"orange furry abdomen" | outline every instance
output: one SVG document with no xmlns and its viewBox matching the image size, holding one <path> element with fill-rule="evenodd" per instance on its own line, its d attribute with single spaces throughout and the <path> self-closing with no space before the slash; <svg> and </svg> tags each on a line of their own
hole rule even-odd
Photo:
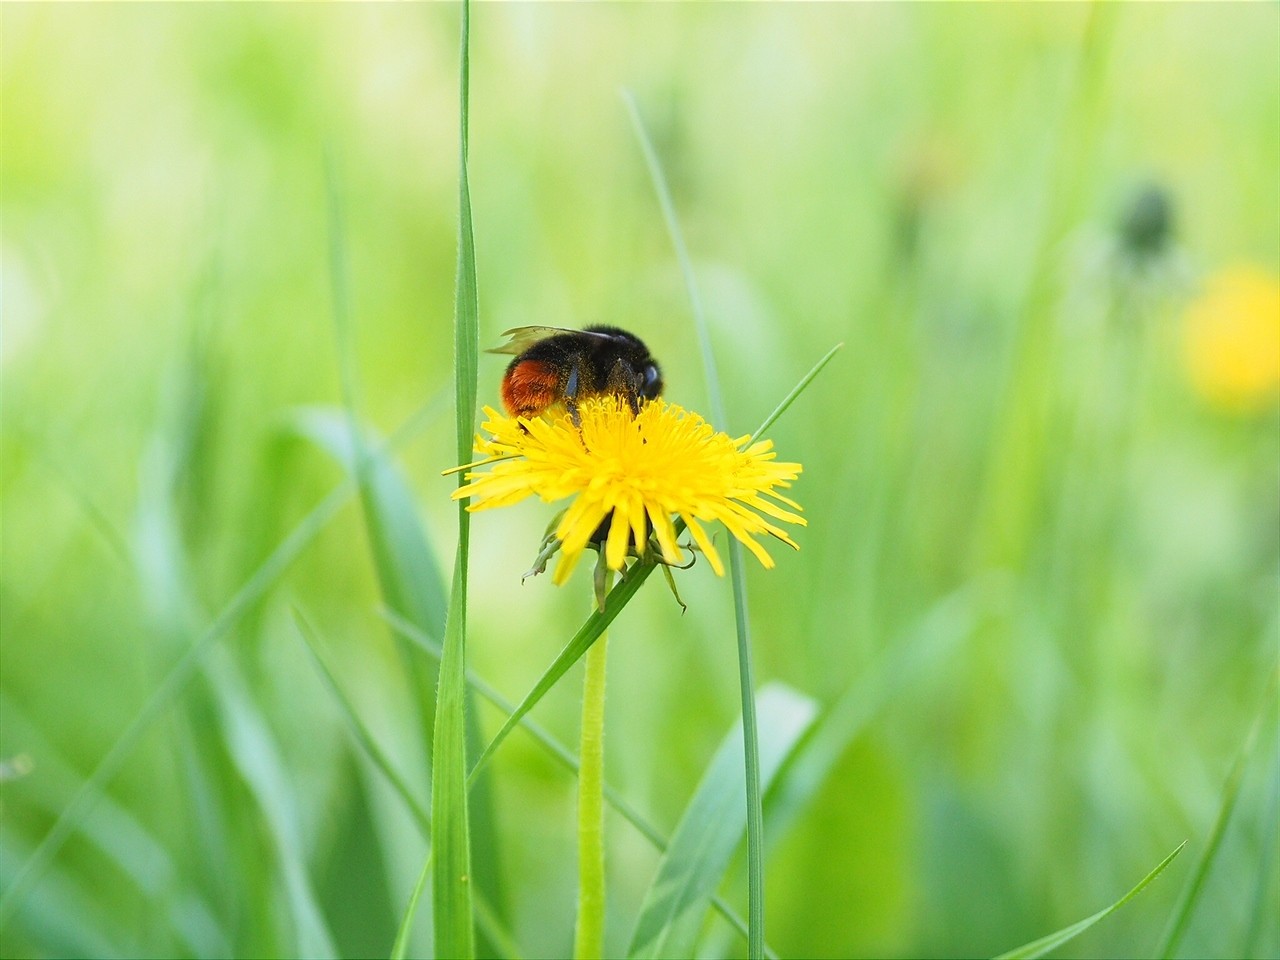
<svg viewBox="0 0 1280 960">
<path fill-rule="evenodd" d="M 557 400 L 559 395 L 559 373 L 553 365 L 539 360 L 520 360 L 510 367 L 503 379 L 501 387 L 501 399 L 509 415 L 529 417 L 537 415 Z"/>
</svg>

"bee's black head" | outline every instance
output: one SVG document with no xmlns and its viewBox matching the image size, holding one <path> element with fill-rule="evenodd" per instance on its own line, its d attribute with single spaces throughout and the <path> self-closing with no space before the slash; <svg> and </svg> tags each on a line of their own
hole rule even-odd
<svg viewBox="0 0 1280 960">
<path fill-rule="evenodd" d="M 616 327 L 604 325 L 585 327 L 586 332 L 605 335 L 608 339 L 602 349 L 624 361 L 636 375 L 636 390 L 640 398 L 651 400 L 660 396 L 663 388 L 663 380 L 660 367 L 650 353 L 646 345 L 635 335 Z"/>
</svg>

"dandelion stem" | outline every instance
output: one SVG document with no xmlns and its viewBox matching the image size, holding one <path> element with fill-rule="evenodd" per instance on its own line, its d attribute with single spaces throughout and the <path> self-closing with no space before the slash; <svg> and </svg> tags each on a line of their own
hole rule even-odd
<svg viewBox="0 0 1280 960">
<path fill-rule="evenodd" d="M 579 887 L 574 952 L 575 960 L 596 960 L 604 955 L 605 873 L 603 836 L 604 776 L 604 716 L 606 673 L 607 633 L 603 633 L 586 653 L 581 728 L 580 764 L 578 782 L 578 843 Z M 605 591 L 610 585 L 611 573 L 606 573 Z"/>
</svg>

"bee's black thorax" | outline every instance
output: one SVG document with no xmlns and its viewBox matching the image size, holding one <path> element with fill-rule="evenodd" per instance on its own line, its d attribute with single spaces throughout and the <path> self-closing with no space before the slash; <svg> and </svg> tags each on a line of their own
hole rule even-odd
<svg viewBox="0 0 1280 960">
<path fill-rule="evenodd" d="M 568 332 L 549 337 L 535 344 L 514 360 L 508 370 L 525 361 L 534 360 L 549 364 L 557 371 L 561 396 L 567 399 L 578 399 L 604 394 L 622 395 L 634 403 L 655 398 L 661 393 L 662 381 L 659 369 L 644 343 L 633 335 L 616 327 L 592 326 L 582 333 Z"/>
</svg>

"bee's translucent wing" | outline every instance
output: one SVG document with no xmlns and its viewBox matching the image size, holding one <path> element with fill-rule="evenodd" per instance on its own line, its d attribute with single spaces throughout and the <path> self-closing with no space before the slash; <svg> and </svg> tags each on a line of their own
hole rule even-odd
<svg viewBox="0 0 1280 960">
<path fill-rule="evenodd" d="M 506 342 L 485 351 L 494 354 L 506 354 L 517 356 L 523 353 L 536 343 L 555 335 L 569 333 L 593 336 L 604 336 L 593 332 L 548 326 L 526 326 L 504 330 L 502 335 L 508 338 Z"/>
</svg>

